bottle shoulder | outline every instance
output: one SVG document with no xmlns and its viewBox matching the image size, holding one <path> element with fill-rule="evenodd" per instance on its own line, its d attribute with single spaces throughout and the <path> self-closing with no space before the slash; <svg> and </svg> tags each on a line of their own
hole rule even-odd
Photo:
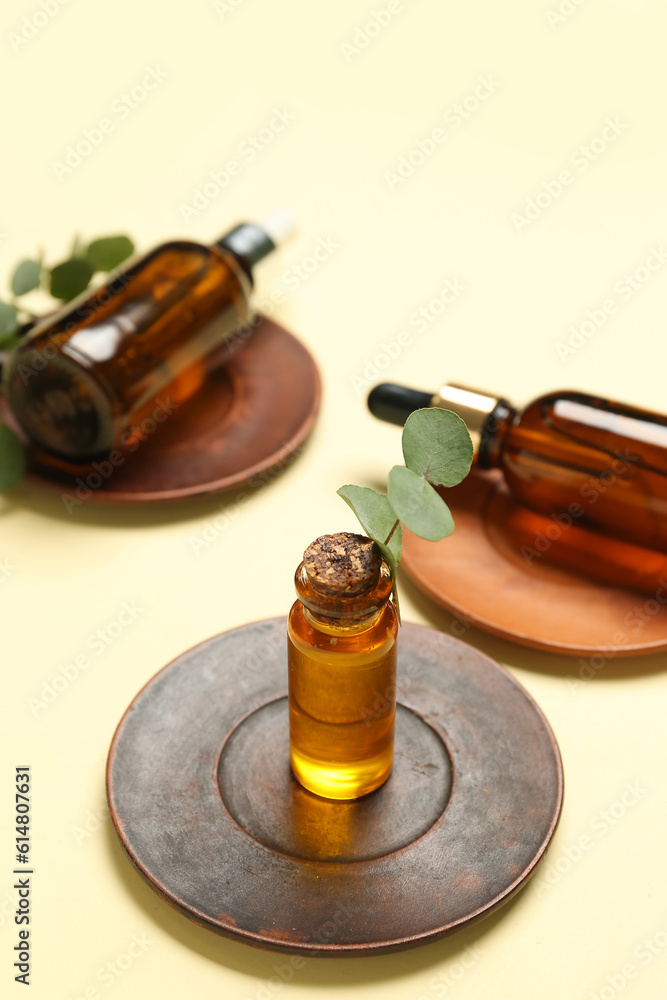
<svg viewBox="0 0 667 1000">
<path fill-rule="evenodd" d="M 544 394 L 531 401 L 524 407 L 517 410 L 511 426 L 519 427 L 542 422 L 554 413 L 555 408 L 563 404 L 572 404 L 587 408 L 595 405 L 595 397 L 577 390 L 555 390 Z"/>
<path fill-rule="evenodd" d="M 396 610 L 392 602 L 388 601 L 370 623 L 366 625 L 344 624 L 332 621 L 326 622 L 317 621 L 298 599 L 290 611 L 288 618 L 288 636 L 295 646 L 311 653 L 314 649 L 329 653 L 333 651 L 381 654 L 388 652 L 396 641 L 398 630 L 398 618 Z"/>
<path fill-rule="evenodd" d="M 660 414 L 629 404 L 621 403 L 575 390 L 560 390 L 542 396 L 528 405 L 517 420 L 515 426 L 522 428 L 539 425 L 548 426 L 556 430 L 564 430 L 578 428 L 588 430 L 595 433 L 604 432 L 618 436 L 655 443 L 647 439 L 656 435 L 648 429 L 652 426 L 658 428 L 667 427 L 667 415 Z M 659 442 L 665 446 L 667 440 Z"/>
<path fill-rule="evenodd" d="M 209 246 L 199 242 L 185 238 L 177 238 L 158 244 L 130 261 L 126 269 L 127 273 L 135 272 L 151 266 L 154 261 L 159 261 L 162 265 L 166 262 L 174 261 L 181 267 L 189 262 L 199 267 L 203 262 L 208 268 L 224 265 L 246 284 L 251 283 L 246 273 L 232 254 L 216 246 Z"/>
<path fill-rule="evenodd" d="M 204 244 L 187 238 L 175 238 L 159 244 L 148 251 L 144 256 L 150 256 L 161 253 L 168 252 L 191 252 L 206 256 L 213 255 L 213 250 Z"/>
</svg>

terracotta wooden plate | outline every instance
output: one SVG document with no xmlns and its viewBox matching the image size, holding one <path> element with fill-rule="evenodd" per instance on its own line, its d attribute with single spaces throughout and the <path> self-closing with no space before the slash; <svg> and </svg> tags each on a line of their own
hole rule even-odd
<svg viewBox="0 0 667 1000">
<path fill-rule="evenodd" d="M 533 699 L 507 671 L 479 651 L 435 630 L 409 624 L 400 629 L 395 764 L 389 780 L 377 791 L 354 802 L 327 801 L 304 790 L 290 774 L 287 703 L 286 624 L 283 618 L 251 624 L 215 637 L 185 653 L 157 674 L 133 701 L 117 728 L 108 759 L 107 788 L 112 819 L 121 842 L 138 871 L 167 902 L 202 926 L 245 943 L 286 952 L 324 956 L 368 955 L 399 950 L 439 938 L 490 914 L 513 896 L 534 873 L 554 834 L 562 805 L 563 781 L 560 757 L 551 729 Z"/>
<path fill-rule="evenodd" d="M 440 542 L 428 542 L 404 530 L 402 566 L 417 585 L 435 601 L 465 621 L 491 633 L 537 649 L 571 655 L 587 655 L 603 652 L 609 657 L 652 653 L 667 650 L 667 605 L 634 590 L 597 583 L 537 559 L 529 563 L 520 553 L 520 547 L 507 531 L 515 505 L 498 472 L 484 473 L 474 469 L 463 483 L 445 492 L 457 526 L 452 536 Z"/>
<path fill-rule="evenodd" d="M 314 361 L 304 346 L 283 328 L 265 317 L 245 346 L 224 365 L 213 369 L 200 389 L 148 437 L 126 460 L 105 479 L 92 467 L 74 472 L 58 469 L 44 461 L 42 452 L 28 448 L 28 481 L 53 491 L 80 496 L 83 489 L 86 501 L 113 504 L 173 500 L 222 491 L 245 483 L 268 469 L 279 469 L 305 440 L 313 427 L 320 401 L 320 378 Z M 90 475 L 92 488 L 86 494 Z"/>
</svg>

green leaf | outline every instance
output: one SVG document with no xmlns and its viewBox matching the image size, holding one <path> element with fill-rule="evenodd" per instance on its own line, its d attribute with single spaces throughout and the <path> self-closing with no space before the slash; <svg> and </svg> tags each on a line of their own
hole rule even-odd
<svg viewBox="0 0 667 1000">
<path fill-rule="evenodd" d="M 11 281 L 11 288 L 14 295 L 19 296 L 27 293 L 39 287 L 41 271 L 41 266 L 39 262 L 34 260 L 27 259 L 20 262 L 17 266 L 13 274 Z"/>
<path fill-rule="evenodd" d="M 402 549 L 402 529 L 400 523 L 396 524 L 397 516 L 386 496 L 369 488 L 352 485 L 344 485 L 337 492 L 355 513 L 366 533 L 378 546 L 391 571 L 393 580 L 393 598 L 400 624 L 401 619 L 397 585 L 397 571 Z"/>
<path fill-rule="evenodd" d="M 402 541 L 400 523 L 391 534 L 398 516 L 386 496 L 370 488 L 351 485 L 347 485 L 340 488 L 337 492 L 353 510 L 369 537 L 379 544 L 386 544 L 386 539 L 391 536 L 387 546 L 396 562 L 400 561 Z"/>
<path fill-rule="evenodd" d="M 17 317 L 17 310 L 15 306 L 0 301 L 0 335 L 3 336 L 12 334 L 17 330 L 19 325 Z"/>
<path fill-rule="evenodd" d="M 50 291 L 52 296 L 63 301 L 69 301 L 86 289 L 93 274 L 93 269 L 87 260 L 73 258 L 54 267 L 50 273 Z"/>
<path fill-rule="evenodd" d="M 21 338 L 15 334 L 10 334 L 6 335 L 0 335 L 0 351 L 6 352 L 11 350 L 20 342 Z"/>
<path fill-rule="evenodd" d="M 458 484 L 469 472 L 473 456 L 472 442 L 465 423 L 458 415 L 446 409 L 432 407 L 417 410 L 410 414 L 405 423 L 402 438 L 403 455 L 408 469 L 432 483 L 449 487 Z"/>
<path fill-rule="evenodd" d="M 453 533 L 454 521 L 448 507 L 433 487 L 420 475 L 405 466 L 396 466 L 389 472 L 388 483 L 388 494 L 391 505 L 400 519 L 412 532 L 428 540 L 437 541 Z"/>
<path fill-rule="evenodd" d="M 0 423 L 0 490 L 7 490 L 16 485 L 22 478 L 25 467 L 25 457 L 23 447 L 16 434 L 5 425 Z"/>
<path fill-rule="evenodd" d="M 128 237 L 123 235 L 111 237 L 101 238 L 90 243 L 86 250 L 86 257 L 94 271 L 111 271 L 134 253 L 134 244 Z"/>
</svg>

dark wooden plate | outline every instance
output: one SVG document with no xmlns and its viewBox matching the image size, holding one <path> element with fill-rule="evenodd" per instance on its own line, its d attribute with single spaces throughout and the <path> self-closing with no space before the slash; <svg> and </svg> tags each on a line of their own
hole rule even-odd
<svg viewBox="0 0 667 1000">
<path fill-rule="evenodd" d="M 512 897 L 534 873 L 555 831 L 562 805 L 563 781 L 560 757 L 551 729 L 533 699 L 509 673 L 481 652 L 435 630 L 407 624 L 400 631 L 395 765 L 383 788 L 355 802 L 329 802 L 302 789 L 289 770 L 285 618 L 243 626 L 197 645 L 159 672 L 135 698 L 118 726 L 108 758 L 107 789 L 113 823 L 129 858 L 151 886 L 174 907 L 206 928 L 247 943 L 280 951 L 323 956 L 367 955 L 399 950 L 440 938 L 491 913 Z"/>
<path fill-rule="evenodd" d="M 499 472 L 483 473 L 476 469 L 459 485 L 445 492 L 457 526 L 452 536 L 439 542 L 428 542 L 404 530 L 402 566 L 411 578 L 432 599 L 462 619 L 490 633 L 536 649 L 570 655 L 588 656 L 603 653 L 608 657 L 653 653 L 667 649 L 667 604 L 637 591 L 590 580 L 538 559 L 528 564 L 508 528 L 516 503 L 511 497 Z"/>
<path fill-rule="evenodd" d="M 320 380 L 315 363 L 303 344 L 280 326 L 265 317 L 244 346 L 225 364 L 210 371 L 203 386 L 167 420 L 157 427 L 125 461 L 104 478 L 93 466 L 72 471 L 55 467 L 36 448 L 28 448 L 28 480 L 36 485 L 89 502 L 113 504 L 174 500 L 222 491 L 245 483 L 269 469 L 279 470 L 304 441 L 313 427 L 320 401 Z"/>
</svg>

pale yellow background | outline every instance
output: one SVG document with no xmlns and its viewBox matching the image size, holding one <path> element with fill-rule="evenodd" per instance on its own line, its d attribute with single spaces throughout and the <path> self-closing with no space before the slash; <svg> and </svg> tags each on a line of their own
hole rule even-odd
<svg viewBox="0 0 667 1000">
<path fill-rule="evenodd" d="M 24 485 L 0 501 L 1 625 L 4 721 L 0 845 L 0 979 L 3 996 L 24 995 L 13 977 L 11 780 L 15 763 L 32 765 L 34 805 L 33 999 L 67 1000 L 95 987 L 104 1000 L 156 997 L 298 998 L 346 994 L 369 998 L 512 998 L 663 997 L 667 968 L 665 770 L 666 656 L 608 662 L 591 681 L 578 682 L 578 660 L 541 655 L 471 630 L 466 639 L 505 663 L 545 709 L 561 745 L 566 773 L 566 807 L 546 865 L 555 865 L 552 887 L 536 880 L 499 914 L 445 941 L 387 958 L 306 962 L 287 986 L 270 979 L 285 958 L 216 937 L 172 911 L 134 875 L 104 811 L 104 762 L 115 725 L 134 694 L 166 662 L 201 639 L 244 622 L 284 613 L 292 602 L 292 572 L 306 543 L 321 532 L 355 528 L 354 518 L 334 492 L 345 481 L 379 486 L 400 455 L 400 432 L 369 417 L 360 380 L 374 381 L 373 359 L 408 326 L 409 317 L 456 277 L 467 289 L 381 375 L 428 389 L 451 377 L 525 401 L 548 389 L 569 386 L 664 410 L 667 267 L 663 266 L 579 350 L 562 360 L 554 347 L 608 298 L 614 283 L 666 243 L 665 6 L 658 0 L 564 0 L 562 20 L 547 16 L 559 3 L 519 0 L 501 3 L 401 0 L 387 26 L 362 49 L 360 29 L 386 3 L 238 0 L 233 3 L 69 0 L 23 45 L 11 38 L 41 11 L 37 1 L 5 0 L 0 17 L 2 109 L 1 275 L 41 245 L 55 262 L 74 236 L 129 231 L 142 250 L 177 234 L 210 241 L 238 219 L 257 217 L 279 205 L 293 206 L 302 224 L 297 239 L 258 272 L 257 300 L 279 287 L 288 294 L 275 315 L 309 345 L 324 374 L 323 412 L 300 461 L 238 508 L 233 495 L 157 510 L 109 510 L 85 504 L 70 516 L 58 498 Z M 270 121 L 277 107 L 294 118 L 199 214 L 186 221 L 180 207 Z M 58 180 L 52 165 L 106 116 L 115 128 L 70 174 Z M 437 127 L 448 136 L 406 182 L 391 188 L 386 175 Z M 574 182 L 519 233 L 512 217 L 567 167 Z M 35 715 L 30 702 L 82 651 L 92 663 L 53 703 Z M 124 602 L 136 602 L 142 612 L 100 656 L 90 651 L 88 638 L 115 620 Z M 448 629 L 452 620 L 403 581 L 406 619 Z M 153 66 L 167 77 L 124 119 L 111 109 Z M 608 118 L 621 122 L 621 132 L 584 172 L 571 163 L 579 148 L 600 136 Z M 321 237 L 339 244 L 308 280 L 298 283 L 284 273 L 308 257 Z M 446 112 L 473 94 L 483 76 L 494 90 L 457 129 Z M 98 972 L 125 954 L 135 934 L 151 942 L 119 979 Z M 661 941 L 650 961 L 640 958 L 644 939 Z M 210 542 L 196 554 L 192 541 L 209 525 Z M 618 971 L 630 963 L 638 974 L 623 986 Z"/>
</svg>

